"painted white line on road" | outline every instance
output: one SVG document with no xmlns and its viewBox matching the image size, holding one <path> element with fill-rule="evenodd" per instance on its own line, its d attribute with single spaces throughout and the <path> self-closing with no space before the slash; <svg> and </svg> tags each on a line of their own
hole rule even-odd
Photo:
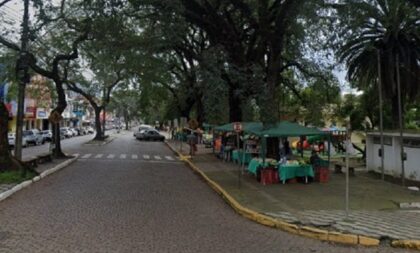
<svg viewBox="0 0 420 253">
<path fill-rule="evenodd" d="M 161 160 L 162 158 L 159 156 L 155 156 L 153 157 L 157 160 Z"/>
<path fill-rule="evenodd" d="M 120 159 L 126 159 L 127 157 L 127 155 L 125 154 L 121 154 L 120 157 Z"/>
<path fill-rule="evenodd" d="M 148 155 L 143 155 L 143 158 L 148 160 L 149 158 L 150 160 L 150 156 Z"/>
<path fill-rule="evenodd" d="M 103 154 L 98 154 L 94 157 L 97 158 L 102 158 L 103 156 Z"/>
<path fill-rule="evenodd" d="M 132 159 L 138 159 L 138 155 L 137 154 L 133 154 L 132 157 Z"/>
<path fill-rule="evenodd" d="M 86 154 L 84 155 L 80 158 L 84 159 L 88 158 L 92 156 L 92 154 Z"/>
<path fill-rule="evenodd" d="M 173 161 L 174 159 L 170 156 L 165 156 L 166 159 L 169 160 Z"/>
<path fill-rule="evenodd" d="M 113 154 L 111 154 L 107 156 L 108 159 L 112 159 L 116 156 Z"/>
</svg>

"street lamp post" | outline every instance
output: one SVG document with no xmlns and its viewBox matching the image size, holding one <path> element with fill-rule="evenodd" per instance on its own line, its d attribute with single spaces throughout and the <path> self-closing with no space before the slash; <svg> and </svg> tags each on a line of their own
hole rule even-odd
<svg viewBox="0 0 420 253">
<path fill-rule="evenodd" d="M 24 12 L 22 24 L 22 29 L 21 44 L 20 55 L 17 64 L 17 70 L 19 81 L 20 81 L 18 89 L 18 98 L 17 119 L 16 128 L 15 151 L 15 156 L 18 160 L 22 160 L 22 149 L 23 127 L 24 109 L 25 89 L 26 85 L 29 81 L 28 67 L 29 68 L 27 47 L 29 35 L 29 25 L 28 27 L 29 19 L 29 0 L 24 0 Z"/>
</svg>

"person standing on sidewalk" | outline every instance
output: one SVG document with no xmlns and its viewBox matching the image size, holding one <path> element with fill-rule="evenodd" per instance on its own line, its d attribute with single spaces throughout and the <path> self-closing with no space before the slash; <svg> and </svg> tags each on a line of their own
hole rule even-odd
<svg viewBox="0 0 420 253">
<path fill-rule="evenodd" d="M 196 144 L 197 146 L 197 138 L 195 134 L 194 134 L 192 130 L 189 135 L 187 137 L 187 142 L 190 146 L 190 154 L 191 156 L 195 155 L 195 151 L 197 150 Z"/>
</svg>

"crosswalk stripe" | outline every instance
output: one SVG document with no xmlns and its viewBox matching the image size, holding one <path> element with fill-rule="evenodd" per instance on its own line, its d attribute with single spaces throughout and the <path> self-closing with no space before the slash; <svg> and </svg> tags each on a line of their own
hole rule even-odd
<svg viewBox="0 0 420 253">
<path fill-rule="evenodd" d="M 166 156 L 164 157 L 168 160 L 172 160 L 170 161 L 174 160 L 171 156 Z"/>
<path fill-rule="evenodd" d="M 125 154 L 121 154 L 120 157 L 120 159 L 126 159 L 127 155 Z"/>
<path fill-rule="evenodd" d="M 132 159 L 138 159 L 138 155 L 137 154 L 133 154 L 132 157 Z"/>
<path fill-rule="evenodd" d="M 98 154 L 94 157 L 97 158 L 102 158 L 103 156 L 103 154 Z"/>
<path fill-rule="evenodd" d="M 116 156 L 113 154 L 111 154 L 107 156 L 108 159 L 112 159 Z"/>
<path fill-rule="evenodd" d="M 81 158 L 85 159 L 90 157 L 93 155 L 91 154 L 86 154 L 81 157 Z"/>
<path fill-rule="evenodd" d="M 143 155 L 143 158 L 146 159 L 150 159 L 150 156 L 148 155 Z"/>
<path fill-rule="evenodd" d="M 162 158 L 159 156 L 155 156 L 153 157 L 157 160 L 161 160 Z"/>
</svg>

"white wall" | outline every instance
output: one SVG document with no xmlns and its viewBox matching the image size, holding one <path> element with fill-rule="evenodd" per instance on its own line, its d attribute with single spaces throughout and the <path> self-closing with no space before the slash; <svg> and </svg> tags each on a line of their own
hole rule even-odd
<svg viewBox="0 0 420 253">
<path fill-rule="evenodd" d="M 401 168 L 400 147 L 400 142 L 398 136 L 392 136 L 392 146 L 388 145 L 384 145 L 385 154 L 384 159 L 384 164 L 385 174 L 390 175 L 397 177 L 400 177 L 402 172 Z M 404 147 L 404 151 L 407 155 L 407 159 L 404 164 L 405 170 L 405 178 L 413 180 L 420 181 L 420 148 Z M 369 134 L 366 140 L 367 148 L 366 146 L 367 158 L 367 165 L 368 170 L 372 170 L 381 173 L 381 159 L 378 154 L 378 150 L 380 149 L 380 144 L 373 144 L 373 136 Z"/>
</svg>

